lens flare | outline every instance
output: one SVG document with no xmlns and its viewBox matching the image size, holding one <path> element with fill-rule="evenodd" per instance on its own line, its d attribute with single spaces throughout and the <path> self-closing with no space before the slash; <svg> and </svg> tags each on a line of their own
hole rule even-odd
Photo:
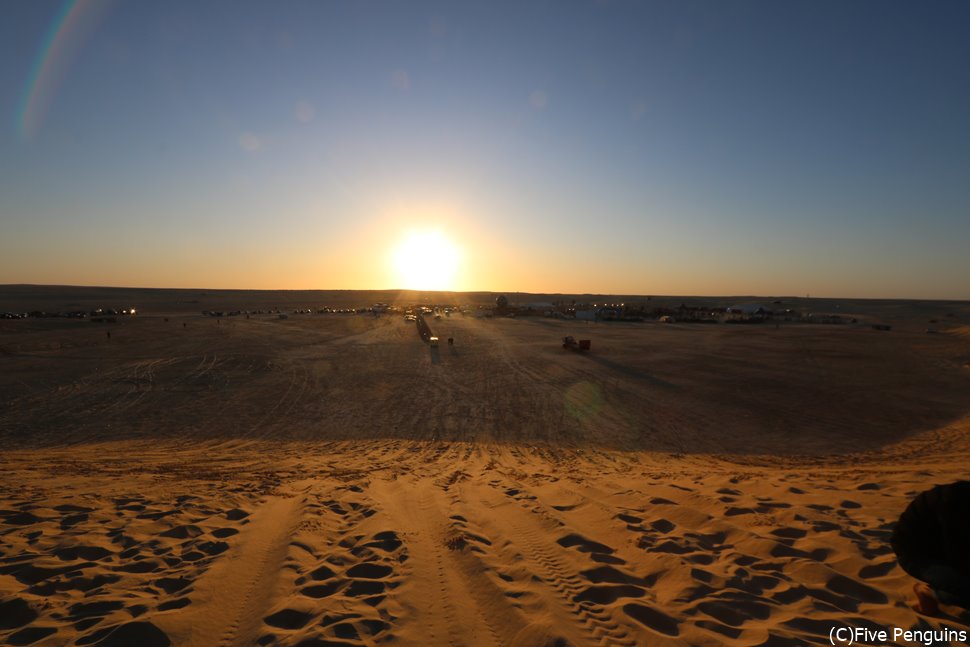
<svg viewBox="0 0 970 647">
<path fill-rule="evenodd" d="M 78 50 L 96 28 L 111 3 L 107 0 L 70 0 L 64 4 L 53 20 L 38 49 L 38 53 L 23 92 L 19 113 L 19 131 L 23 140 L 30 140 L 38 131 L 52 99 L 72 62 L 76 59 Z"/>
</svg>

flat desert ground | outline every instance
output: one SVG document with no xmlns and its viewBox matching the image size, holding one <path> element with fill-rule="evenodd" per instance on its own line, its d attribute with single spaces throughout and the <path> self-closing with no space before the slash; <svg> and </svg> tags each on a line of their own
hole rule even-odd
<svg viewBox="0 0 970 647">
<path fill-rule="evenodd" d="M 85 320 L 29 319 L 0 322 L 0 643 L 15 645 L 704 645 L 828 644 L 831 627 L 970 630 L 968 615 L 952 607 L 931 618 L 910 609 L 912 579 L 898 567 L 889 540 L 893 525 L 916 492 L 967 476 L 970 448 L 970 306 L 900 302 L 877 314 L 894 329 L 876 332 L 870 326 L 589 323 L 541 318 L 480 318 L 456 314 L 429 322 L 439 337 L 456 342 L 430 348 L 403 317 L 335 314 L 202 318 L 204 305 L 155 307 L 141 294 L 141 314 L 105 326 Z M 589 354 L 561 349 L 564 334 L 593 340 Z M 928 317 L 940 317 L 939 333 L 926 334 Z M 865 302 L 842 304 L 867 316 Z M 359 306 L 381 300 L 360 292 Z"/>
</svg>

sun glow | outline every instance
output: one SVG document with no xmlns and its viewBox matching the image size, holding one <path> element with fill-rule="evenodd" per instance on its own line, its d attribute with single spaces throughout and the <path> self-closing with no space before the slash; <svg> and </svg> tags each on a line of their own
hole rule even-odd
<svg viewBox="0 0 970 647">
<path fill-rule="evenodd" d="M 439 231 L 415 231 L 407 234 L 393 251 L 393 265 L 396 279 L 400 288 L 416 290 L 456 290 L 455 282 L 461 254 L 458 247 Z"/>
</svg>

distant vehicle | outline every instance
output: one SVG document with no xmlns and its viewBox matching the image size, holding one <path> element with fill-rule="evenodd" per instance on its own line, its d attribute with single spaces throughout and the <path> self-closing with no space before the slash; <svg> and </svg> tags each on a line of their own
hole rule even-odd
<svg viewBox="0 0 970 647">
<path fill-rule="evenodd" d="M 563 338 L 562 348 L 575 351 L 588 351 L 591 347 L 591 340 L 581 340 L 577 341 L 573 336 L 567 336 Z"/>
<path fill-rule="evenodd" d="M 429 341 L 430 345 L 436 347 L 438 346 L 439 341 L 438 337 L 434 336 L 430 336 Z"/>
</svg>

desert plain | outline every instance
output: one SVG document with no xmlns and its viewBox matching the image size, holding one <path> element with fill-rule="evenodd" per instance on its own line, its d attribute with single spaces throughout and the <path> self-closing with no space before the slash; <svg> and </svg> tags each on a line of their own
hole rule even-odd
<svg viewBox="0 0 970 647">
<path fill-rule="evenodd" d="M 138 314 L 106 324 L 57 317 L 0 321 L 0 643 L 15 645 L 519 645 L 828 645 L 832 627 L 970 631 L 970 615 L 949 606 L 933 618 L 910 609 L 912 579 L 898 567 L 889 540 L 894 524 L 915 493 L 966 476 L 970 458 L 970 303 L 786 299 L 780 307 L 843 313 L 856 324 L 824 325 L 790 321 L 752 325 L 579 321 L 540 317 L 479 317 L 495 294 L 283 293 L 69 289 L 22 286 L 0 289 L 0 311 L 138 306 Z M 467 307 L 428 323 L 443 343 L 432 348 L 400 314 L 265 314 L 207 317 L 200 311 L 437 302 Z M 587 354 L 562 349 L 565 334 L 592 340 Z"/>
</svg>

